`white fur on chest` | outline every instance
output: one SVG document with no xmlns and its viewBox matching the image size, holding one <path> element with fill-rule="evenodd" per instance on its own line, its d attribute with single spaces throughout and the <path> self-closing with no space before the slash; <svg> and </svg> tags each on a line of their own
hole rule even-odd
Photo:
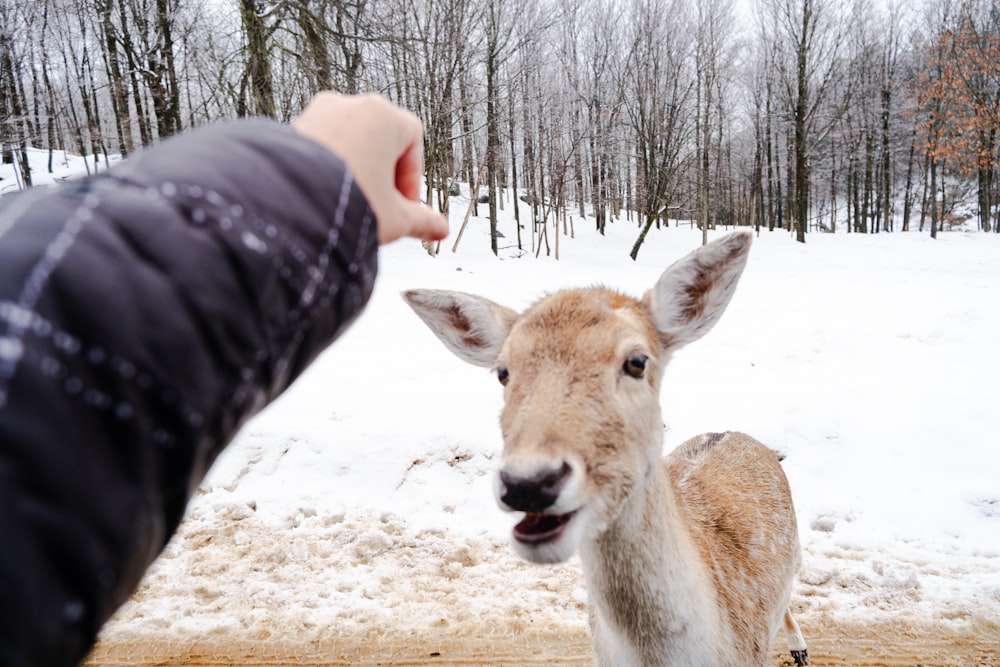
<svg viewBox="0 0 1000 667">
<path fill-rule="evenodd" d="M 632 572 L 633 558 L 626 558 L 616 570 L 605 569 L 609 559 L 599 557 L 592 544 L 580 548 L 584 572 L 591 598 L 590 624 L 593 635 L 596 664 L 600 667 L 718 667 L 724 631 L 713 589 L 706 585 L 707 577 L 688 570 L 693 548 L 682 535 L 676 535 L 676 540 L 663 548 L 675 553 L 655 562 L 651 569 L 645 556 L 638 558 L 645 566 Z M 643 597 L 633 601 L 616 598 L 615 587 L 633 590 L 641 586 Z"/>
<path fill-rule="evenodd" d="M 592 612 L 591 625 L 591 630 L 594 637 L 594 654 L 596 667 L 628 667 L 641 665 L 641 661 L 633 646 L 621 631 L 607 620 L 606 614 L 602 612 L 600 604 L 596 604 Z"/>
</svg>

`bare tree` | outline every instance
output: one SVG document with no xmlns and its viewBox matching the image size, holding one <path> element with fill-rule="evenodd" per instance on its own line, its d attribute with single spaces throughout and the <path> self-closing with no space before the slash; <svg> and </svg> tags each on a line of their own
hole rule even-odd
<svg viewBox="0 0 1000 667">
<path fill-rule="evenodd" d="M 484 0 L 485 4 L 482 14 L 483 57 L 485 68 L 486 92 L 486 152 L 488 200 L 492 251 L 498 255 L 498 192 L 502 178 L 501 141 L 500 136 L 503 123 L 500 88 L 511 83 L 502 81 L 504 65 L 535 32 L 544 29 L 548 24 L 541 18 L 546 15 L 541 10 L 541 4 L 530 0 Z"/>
<path fill-rule="evenodd" d="M 16 49 L 25 47 L 24 43 L 15 41 L 16 31 L 29 29 L 24 12 L 4 5 L 0 9 L 0 73 L 0 153 L 2 153 L 2 162 L 8 164 L 15 163 L 23 187 L 30 187 L 32 183 L 27 152 L 28 137 L 27 116 L 28 109 L 24 91 L 25 87 L 23 75 L 23 59 Z"/>
<path fill-rule="evenodd" d="M 267 24 L 268 11 L 262 0 L 239 0 L 240 14 L 246 41 L 246 66 L 240 86 L 239 106 L 237 110 L 238 115 L 259 114 L 276 117 L 276 108 L 274 86 L 271 68 L 270 39 L 275 29 Z"/>
<path fill-rule="evenodd" d="M 792 204 L 791 217 L 796 229 L 796 240 L 804 243 L 809 219 L 810 201 L 810 162 L 816 149 L 835 125 L 848 100 L 832 100 L 831 97 L 843 75 L 841 51 L 846 23 L 837 5 L 811 0 L 759 0 L 759 6 L 764 16 L 773 19 L 763 21 L 762 26 L 773 26 L 776 33 L 763 35 L 763 41 L 771 44 L 777 55 L 775 62 L 780 72 L 786 108 L 790 122 L 792 160 L 789 196 Z"/>
<path fill-rule="evenodd" d="M 630 103 L 626 108 L 632 128 L 637 156 L 636 200 L 641 213 L 642 229 L 630 253 L 633 260 L 653 225 L 667 222 L 671 213 L 676 213 L 679 193 L 682 187 L 680 173 L 683 157 L 692 128 L 692 119 L 688 113 L 688 105 L 696 86 L 686 58 L 689 45 L 682 37 L 688 33 L 679 27 L 685 24 L 684 3 L 671 0 L 634 0 L 630 14 L 633 18 L 626 71 Z M 668 32 L 677 35 L 677 40 L 662 40 L 660 36 Z"/>
<path fill-rule="evenodd" d="M 931 219 L 930 236 L 935 239 L 940 226 L 941 208 L 939 204 L 939 176 L 942 159 L 945 154 L 945 146 L 947 82 L 945 72 L 949 55 L 946 41 L 939 38 L 944 32 L 952 16 L 952 4 L 947 1 L 938 3 L 932 3 L 927 6 L 927 23 L 933 31 L 922 40 L 919 50 L 922 61 L 919 72 L 914 83 L 914 92 L 921 119 L 918 125 L 922 151 L 926 158 L 926 185 L 929 192 L 924 198 L 921 215 L 921 230 L 925 212 L 929 210 Z"/>
<path fill-rule="evenodd" d="M 721 180 L 718 176 L 723 160 L 721 146 L 724 133 L 722 99 L 732 58 L 734 31 L 733 4 L 731 0 L 705 0 L 697 4 L 694 51 L 695 55 L 696 86 L 695 134 L 697 149 L 697 198 L 698 222 L 702 230 L 704 244 L 708 244 L 708 230 L 711 223 L 711 206 L 718 206 L 723 198 L 713 194 L 713 183 L 719 185 Z M 714 136 L 717 131 L 719 138 L 718 149 L 715 154 L 717 175 L 713 176 L 711 162 Z"/>
<path fill-rule="evenodd" d="M 472 48 L 469 42 L 470 28 L 479 20 L 478 9 L 470 0 L 429 0 L 425 2 L 406 0 L 406 9 L 414 31 L 414 37 L 410 42 L 417 56 L 414 60 L 419 67 L 419 77 L 423 84 L 415 89 L 416 110 L 425 120 L 425 147 L 426 198 L 429 203 L 437 192 L 437 209 L 447 213 L 449 189 L 459 174 L 455 158 L 455 145 L 461 138 L 455 130 L 463 116 L 459 91 L 462 68 Z"/>
</svg>

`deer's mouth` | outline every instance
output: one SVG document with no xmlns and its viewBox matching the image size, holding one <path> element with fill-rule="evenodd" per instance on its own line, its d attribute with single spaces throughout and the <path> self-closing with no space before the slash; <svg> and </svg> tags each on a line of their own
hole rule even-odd
<svg viewBox="0 0 1000 667">
<path fill-rule="evenodd" d="M 574 511 L 559 515 L 527 512 L 524 518 L 513 528 L 513 536 L 518 542 L 529 545 L 538 545 L 553 541 L 561 536 L 570 522 L 578 511 Z"/>
</svg>

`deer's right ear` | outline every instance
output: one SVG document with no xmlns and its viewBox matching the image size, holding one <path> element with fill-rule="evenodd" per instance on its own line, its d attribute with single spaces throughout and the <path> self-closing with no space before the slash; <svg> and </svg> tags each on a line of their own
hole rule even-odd
<svg viewBox="0 0 1000 667">
<path fill-rule="evenodd" d="M 493 366 L 518 314 L 514 311 L 482 297 L 464 293 L 444 290 L 417 289 L 404 292 L 403 298 L 424 322 L 452 352 L 462 359 L 472 364 L 489 368 Z"/>
</svg>

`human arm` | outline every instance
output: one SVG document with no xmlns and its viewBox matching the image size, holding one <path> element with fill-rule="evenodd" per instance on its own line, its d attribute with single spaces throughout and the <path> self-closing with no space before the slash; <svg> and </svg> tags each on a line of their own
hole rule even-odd
<svg viewBox="0 0 1000 667">
<path fill-rule="evenodd" d="M 126 599 L 180 522 L 186 503 L 210 465 L 245 420 L 280 393 L 358 315 L 372 289 L 376 268 L 376 224 L 370 205 L 342 160 L 313 138 L 278 123 L 256 120 L 219 125 L 172 139 L 134 157 L 111 172 L 48 192 L 29 193 L 0 204 L 0 654 L 7 665 L 72 665 L 84 657 L 102 623 Z"/>
</svg>

